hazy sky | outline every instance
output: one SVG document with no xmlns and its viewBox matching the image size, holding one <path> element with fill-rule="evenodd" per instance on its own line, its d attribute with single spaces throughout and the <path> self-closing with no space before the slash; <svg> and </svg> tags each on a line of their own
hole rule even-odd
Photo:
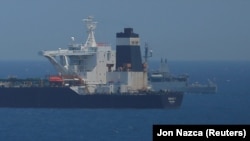
<svg viewBox="0 0 250 141">
<path fill-rule="evenodd" d="M 105 42 L 110 43 L 115 50 L 115 33 L 123 31 L 123 27 L 132 27 L 136 33 L 140 35 L 142 48 L 145 42 L 149 43 L 150 47 L 153 51 L 154 59 L 165 57 L 169 60 L 250 60 L 250 0 L 122 0 L 25 0 L 1 0 L 0 3 L 0 60 L 45 60 L 45 58 L 38 55 L 38 51 L 43 50 L 54 50 L 60 48 L 66 48 L 70 41 L 70 37 L 74 36 L 77 42 L 85 43 L 86 35 L 85 26 L 81 20 L 90 15 L 95 17 L 98 24 L 96 31 L 96 38 L 97 42 Z"/>
</svg>

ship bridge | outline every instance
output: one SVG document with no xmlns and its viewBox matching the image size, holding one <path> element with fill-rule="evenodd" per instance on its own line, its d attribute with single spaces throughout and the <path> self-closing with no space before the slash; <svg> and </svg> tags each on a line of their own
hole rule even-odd
<svg viewBox="0 0 250 141">
<path fill-rule="evenodd" d="M 47 58 L 52 64 L 58 72 L 59 74 L 64 75 L 76 75 L 83 79 L 87 83 L 95 84 L 106 83 L 106 72 L 111 71 L 115 69 L 115 51 L 112 51 L 111 46 L 105 43 L 96 43 L 94 35 L 94 31 L 96 28 L 97 22 L 93 22 L 93 17 L 89 16 L 88 18 L 83 20 L 86 25 L 88 36 L 87 41 L 83 44 L 79 44 L 75 43 L 74 37 L 71 37 L 72 43 L 65 49 L 60 48 L 57 50 L 45 51 L 40 51 L 39 54 Z"/>
<path fill-rule="evenodd" d="M 92 55 L 96 54 L 96 49 L 92 49 L 80 50 L 76 50 L 62 49 L 58 48 L 60 49 L 53 51 L 41 51 L 41 53 L 39 54 L 46 56 L 66 56 L 64 55 L 68 56 L 72 56 L 87 55 Z"/>
</svg>

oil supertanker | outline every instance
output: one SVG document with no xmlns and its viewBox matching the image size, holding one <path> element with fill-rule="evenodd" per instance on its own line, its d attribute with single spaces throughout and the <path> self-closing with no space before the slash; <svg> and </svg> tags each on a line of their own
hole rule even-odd
<svg viewBox="0 0 250 141">
<path fill-rule="evenodd" d="M 85 23 L 87 28 L 88 38 L 84 44 L 75 43 L 75 38 L 71 36 L 72 42 L 67 49 L 58 48 L 58 50 L 48 51 L 40 51 L 39 54 L 47 58 L 59 73 L 55 75 L 51 75 L 44 79 L 23 79 L 13 78 L 0 80 L 0 107 L 19 108 L 143 108 L 177 108 L 181 106 L 184 92 L 178 91 L 164 90 L 156 91 L 150 87 L 148 80 L 147 62 L 142 60 L 140 49 L 140 41 L 139 34 L 133 32 L 133 28 L 124 28 L 124 32 L 120 32 L 116 33 L 116 50 L 112 50 L 110 45 L 105 43 L 97 43 L 95 40 L 94 33 L 97 23 L 93 21 L 93 17 L 90 16 L 83 20 Z"/>
</svg>

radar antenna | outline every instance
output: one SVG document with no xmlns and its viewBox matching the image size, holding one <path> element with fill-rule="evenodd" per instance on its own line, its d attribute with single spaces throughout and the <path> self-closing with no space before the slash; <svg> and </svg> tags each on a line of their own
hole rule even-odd
<svg viewBox="0 0 250 141">
<path fill-rule="evenodd" d="M 96 24 L 98 23 L 93 21 L 93 17 L 91 16 L 90 15 L 87 19 L 83 19 L 84 23 L 85 22 L 87 29 L 88 37 L 86 42 L 84 46 L 85 47 L 95 47 L 97 46 L 96 43 L 94 35 L 94 31 L 96 28 Z"/>
</svg>

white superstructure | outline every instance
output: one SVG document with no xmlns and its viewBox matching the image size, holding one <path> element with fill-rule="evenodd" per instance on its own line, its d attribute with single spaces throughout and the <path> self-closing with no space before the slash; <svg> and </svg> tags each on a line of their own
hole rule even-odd
<svg viewBox="0 0 250 141">
<path fill-rule="evenodd" d="M 97 22 L 93 22 L 93 18 L 91 16 L 83 20 L 86 24 L 88 36 L 87 41 L 83 44 L 78 44 L 74 43 L 74 37 L 72 37 L 72 42 L 67 49 L 63 49 L 59 48 L 58 50 L 50 51 L 42 51 L 39 53 L 47 58 L 53 65 L 61 76 L 77 76 L 73 79 L 80 79 L 83 85 L 71 85 L 70 87 L 75 91 L 80 94 L 106 93 L 129 92 L 133 92 L 141 90 L 145 90 L 147 82 L 147 72 L 129 72 L 129 69 L 125 72 L 120 72 L 116 70 L 116 51 L 112 50 L 110 45 L 106 44 L 102 44 L 96 43 L 94 32 L 96 28 Z M 133 43 L 138 44 L 139 40 L 138 38 L 135 42 L 134 40 Z M 125 39 L 122 43 L 127 44 Z"/>
</svg>

